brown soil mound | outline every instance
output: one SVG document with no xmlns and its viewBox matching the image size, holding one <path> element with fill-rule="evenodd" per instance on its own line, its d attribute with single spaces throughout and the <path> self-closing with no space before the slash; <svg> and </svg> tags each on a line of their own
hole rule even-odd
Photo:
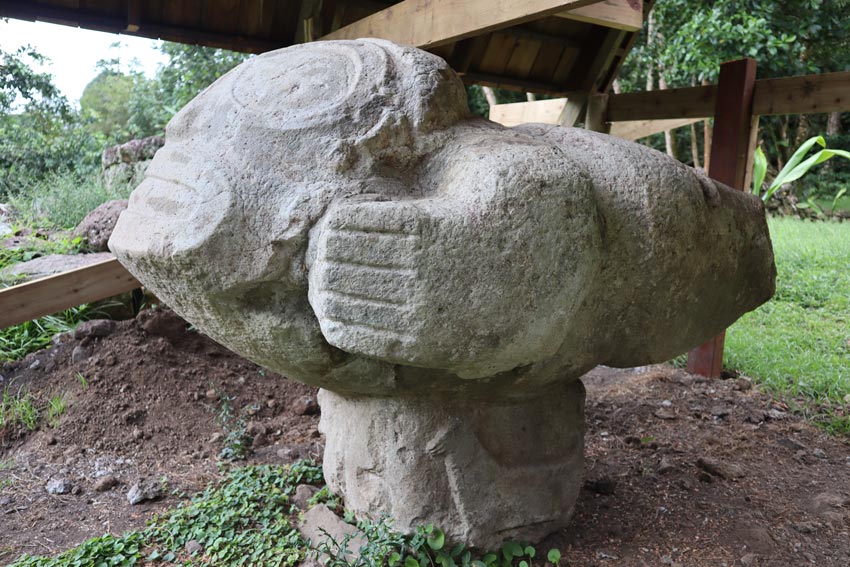
<svg viewBox="0 0 850 567">
<path fill-rule="evenodd" d="M 221 452 L 243 433 L 251 436 L 249 462 L 288 462 L 304 456 L 322 457 L 314 404 L 315 390 L 290 381 L 239 358 L 196 332 L 167 310 L 153 310 L 130 322 L 90 324 L 51 348 L 4 367 L 1 385 L 26 386 L 43 405 L 52 396 L 65 395 L 67 409 L 53 428 L 44 422 L 36 432 L 6 429 L 0 439 L 0 562 L 11 561 L 21 553 L 54 554 L 93 536 L 139 527 L 157 511 L 179 504 L 180 492 L 193 493 L 220 475 L 217 465 Z M 705 380 L 661 365 L 638 372 L 598 368 L 584 379 L 588 388 L 587 477 L 571 527 L 538 545 L 538 549 L 561 548 L 566 564 L 588 566 L 803 566 L 845 567 L 850 564 L 850 448 L 844 439 L 830 438 L 743 380 Z M 131 485 L 146 478 L 168 487 L 160 499 L 130 507 L 125 496 Z M 67 480 L 67 494 L 48 494 L 46 487 L 49 481 Z"/>
<path fill-rule="evenodd" d="M 43 418 L 39 429 L 31 433 L 19 427 L 0 430 L 0 564 L 22 553 L 40 554 L 58 552 L 89 537 L 141 526 L 156 511 L 177 504 L 175 493 L 191 493 L 203 488 L 219 474 L 217 463 L 222 450 L 241 440 L 249 448 L 248 462 L 288 462 L 303 457 L 320 458 L 321 449 L 314 404 L 315 390 L 265 370 L 237 356 L 202 335 L 188 330 L 185 322 L 168 310 L 148 310 L 132 321 L 94 323 L 94 336 L 81 336 L 92 323 L 78 330 L 77 336 L 58 336 L 55 346 L 33 354 L 19 362 L 3 365 L 1 386 L 13 393 L 24 387 L 43 408 L 51 397 L 64 396 L 66 409 L 53 428 Z M 153 480 L 165 487 L 164 498 L 131 507 L 125 498 L 129 487 L 141 480 Z M 73 492 L 56 496 L 45 491 L 50 479 L 66 479 Z M 109 483 L 108 477 L 115 478 L 116 486 L 102 492 L 96 490 L 97 483 Z"/>
</svg>

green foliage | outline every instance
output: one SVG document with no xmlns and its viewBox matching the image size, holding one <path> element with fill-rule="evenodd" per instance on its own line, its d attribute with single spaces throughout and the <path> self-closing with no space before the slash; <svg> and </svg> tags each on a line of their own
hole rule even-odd
<svg viewBox="0 0 850 567">
<path fill-rule="evenodd" d="M 4 388 L 0 397 L 0 435 L 5 430 L 19 425 L 30 431 L 35 429 L 38 422 L 39 412 L 31 394 L 23 388 L 13 392 L 8 386 Z"/>
<path fill-rule="evenodd" d="M 220 394 L 221 404 L 218 417 L 221 425 L 225 433 L 225 439 L 224 446 L 219 455 L 222 460 L 230 462 L 239 460 L 243 460 L 251 453 L 251 445 L 252 439 L 247 432 L 244 418 L 240 416 L 238 418 L 233 415 L 231 403 L 232 399 L 223 394 Z"/>
<path fill-rule="evenodd" d="M 22 221 L 28 224 L 45 228 L 74 228 L 92 209 L 109 200 L 127 198 L 134 187 L 126 185 L 107 186 L 97 174 L 74 172 L 65 170 L 59 173 L 48 173 L 42 179 L 30 182 L 27 190 L 10 198 L 10 202 L 20 214 Z"/>
<path fill-rule="evenodd" d="M 48 399 L 47 411 L 46 416 L 47 422 L 50 427 L 55 427 L 58 425 L 59 419 L 64 413 L 66 409 L 66 402 L 64 394 L 58 394 Z"/>
<path fill-rule="evenodd" d="M 787 218 L 772 218 L 769 223 L 777 264 L 777 290 L 773 300 L 741 318 L 727 333 L 727 366 L 736 369 L 761 382 L 778 394 L 791 397 L 803 396 L 815 404 L 842 404 L 845 396 L 850 395 L 850 333 L 846 322 L 850 319 L 850 270 L 850 225 L 843 223 L 816 223 Z"/>
<path fill-rule="evenodd" d="M 357 523 L 367 541 L 365 546 L 346 557 L 350 538 L 338 542 L 329 536 L 312 548 L 294 529 L 290 500 L 299 484 L 316 484 L 322 481 L 322 468 L 309 461 L 300 461 L 288 467 L 266 465 L 232 469 L 221 483 L 208 489 L 183 505 L 154 519 L 146 529 L 117 536 L 109 535 L 92 539 L 55 557 L 22 556 L 9 567 L 131 566 L 136 564 L 177 563 L 186 565 L 253 566 L 293 566 L 309 556 L 320 557 L 326 567 L 542 567 L 544 561 L 536 560 L 537 552 L 533 547 L 508 542 L 499 553 L 475 554 L 460 544 L 447 549 L 444 533 L 432 526 L 421 527 L 410 537 L 393 531 L 389 520 Z M 202 551 L 190 554 L 184 550 L 189 540 L 201 544 Z M 546 558 L 553 565 L 560 565 L 560 551 L 550 550 Z"/>
<path fill-rule="evenodd" d="M 86 305 L 72 308 L 58 314 L 47 316 L 0 330 L 0 361 L 11 361 L 18 360 L 30 353 L 41 349 L 49 345 L 53 336 L 57 334 L 71 331 L 81 322 L 91 316 L 92 310 Z"/>
<path fill-rule="evenodd" d="M 800 146 L 763 194 L 762 199 L 766 201 L 784 184 L 793 182 L 801 178 L 815 166 L 825 162 L 836 156 L 850 160 L 850 152 L 843 150 L 827 148 L 824 136 L 816 136 L 809 139 Z M 754 178 L 752 190 L 754 194 L 759 195 L 765 176 L 767 165 L 766 159 L 761 149 L 757 147 L 754 169 Z M 822 149 L 811 155 L 808 154 L 815 145 L 820 145 Z"/>
<path fill-rule="evenodd" d="M 130 109 L 129 102 L 135 88 L 136 80 L 147 80 L 141 75 L 126 75 L 117 71 L 104 70 L 85 87 L 80 100 L 80 106 L 83 113 L 92 119 L 90 128 L 103 136 L 105 140 L 123 141 L 128 135 L 126 130 L 130 117 Z"/>
</svg>

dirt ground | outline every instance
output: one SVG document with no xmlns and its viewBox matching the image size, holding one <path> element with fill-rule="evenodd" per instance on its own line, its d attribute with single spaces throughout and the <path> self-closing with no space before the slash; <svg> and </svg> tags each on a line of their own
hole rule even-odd
<svg viewBox="0 0 850 567">
<path fill-rule="evenodd" d="M 234 355 L 192 330 L 168 311 L 147 311 L 134 320 L 94 326 L 89 336 L 61 337 L 55 346 L 3 367 L 0 388 L 26 386 L 39 402 L 64 394 L 66 409 L 54 427 L 47 424 L 32 432 L 8 428 L 0 434 L 0 564 L 8 563 L 22 553 L 51 555 L 96 535 L 144 526 L 146 520 L 217 478 L 220 452 L 250 435 L 251 452 L 245 462 L 290 462 L 302 457 L 322 458 L 314 389 L 284 379 Z M 847 439 L 829 437 L 759 391 L 747 379 L 705 380 L 666 365 L 632 370 L 597 369 L 584 378 L 587 390 L 586 480 L 571 527 L 539 544 L 538 549 L 561 548 L 566 566 L 798 566 L 847 567 L 850 563 L 850 445 Z M 126 497 L 129 488 L 145 479 L 164 489 L 162 498 L 131 506 Z M 50 481 L 64 481 L 67 494 L 49 494 L 45 489 Z"/>
</svg>

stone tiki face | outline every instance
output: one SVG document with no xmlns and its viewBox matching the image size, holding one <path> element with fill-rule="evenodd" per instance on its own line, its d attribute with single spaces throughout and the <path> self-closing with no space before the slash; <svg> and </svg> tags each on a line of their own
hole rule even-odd
<svg viewBox="0 0 850 567">
<path fill-rule="evenodd" d="M 541 391 L 556 379 L 573 379 L 596 364 L 633 365 L 664 360 L 707 338 L 772 295 L 773 264 L 763 215 L 757 200 L 702 178 L 691 170 L 641 146 L 578 130 L 536 125 L 509 129 L 469 116 L 462 85 L 442 60 L 423 52 L 375 39 L 296 46 L 251 59 L 218 81 L 183 109 L 168 126 L 166 146 L 159 152 L 116 229 L 110 246 L 130 271 L 189 320 L 226 346 L 296 379 L 344 392 L 389 393 L 422 389 L 499 396 Z"/>
<path fill-rule="evenodd" d="M 297 380 L 321 387 L 326 480 L 358 515 L 392 514 L 399 530 L 430 522 L 442 526 L 450 537 L 488 548 L 505 539 L 534 540 L 567 524 L 581 484 L 584 391 L 577 378 L 597 364 L 632 366 L 666 360 L 705 340 L 772 296 L 775 270 L 761 201 L 717 183 L 647 147 L 582 130 L 533 124 L 509 129 L 469 115 L 461 82 L 439 57 L 378 39 L 305 44 L 255 57 L 220 79 L 189 104 L 169 124 L 166 139 L 114 230 L 109 247 L 135 276 L 196 327 L 234 351 Z"/>
</svg>

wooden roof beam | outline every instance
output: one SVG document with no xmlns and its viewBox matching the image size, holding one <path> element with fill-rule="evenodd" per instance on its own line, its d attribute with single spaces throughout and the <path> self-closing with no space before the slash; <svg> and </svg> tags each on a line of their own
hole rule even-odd
<svg viewBox="0 0 850 567">
<path fill-rule="evenodd" d="M 128 17 L 114 17 L 81 10 L 64 8 L 13 0 L 0 0 L 0 17 L 5 17 L 30 21 L 40 21 L 56 23 L 111 33 L 120 33 L 153 39 L 196 44 L 250 53 L 260 53 L 287 46 L 283 42 L 204 31 L 195 29 L 157 24 L 142 21 L 128 22 Z M 137 31 L 132 31 L 130 27 L 137 27 Z"/>
<path fill-rule="evenodd" d="M 599 3 L 554 14 L 557 16 L 563 18 L 631 32 L 639 31 L 643 25 L 643 0 L 605 0 Z"/>
<path fill-rule="evenodd" d="M 321 39 L 355 39 L 363 37 L 381 38 L 426 49 L 555 14 L 559 12 L 597 3 L 601 0 L 405 0 L 399 3 L 326 35 Z"/>
</svg>

